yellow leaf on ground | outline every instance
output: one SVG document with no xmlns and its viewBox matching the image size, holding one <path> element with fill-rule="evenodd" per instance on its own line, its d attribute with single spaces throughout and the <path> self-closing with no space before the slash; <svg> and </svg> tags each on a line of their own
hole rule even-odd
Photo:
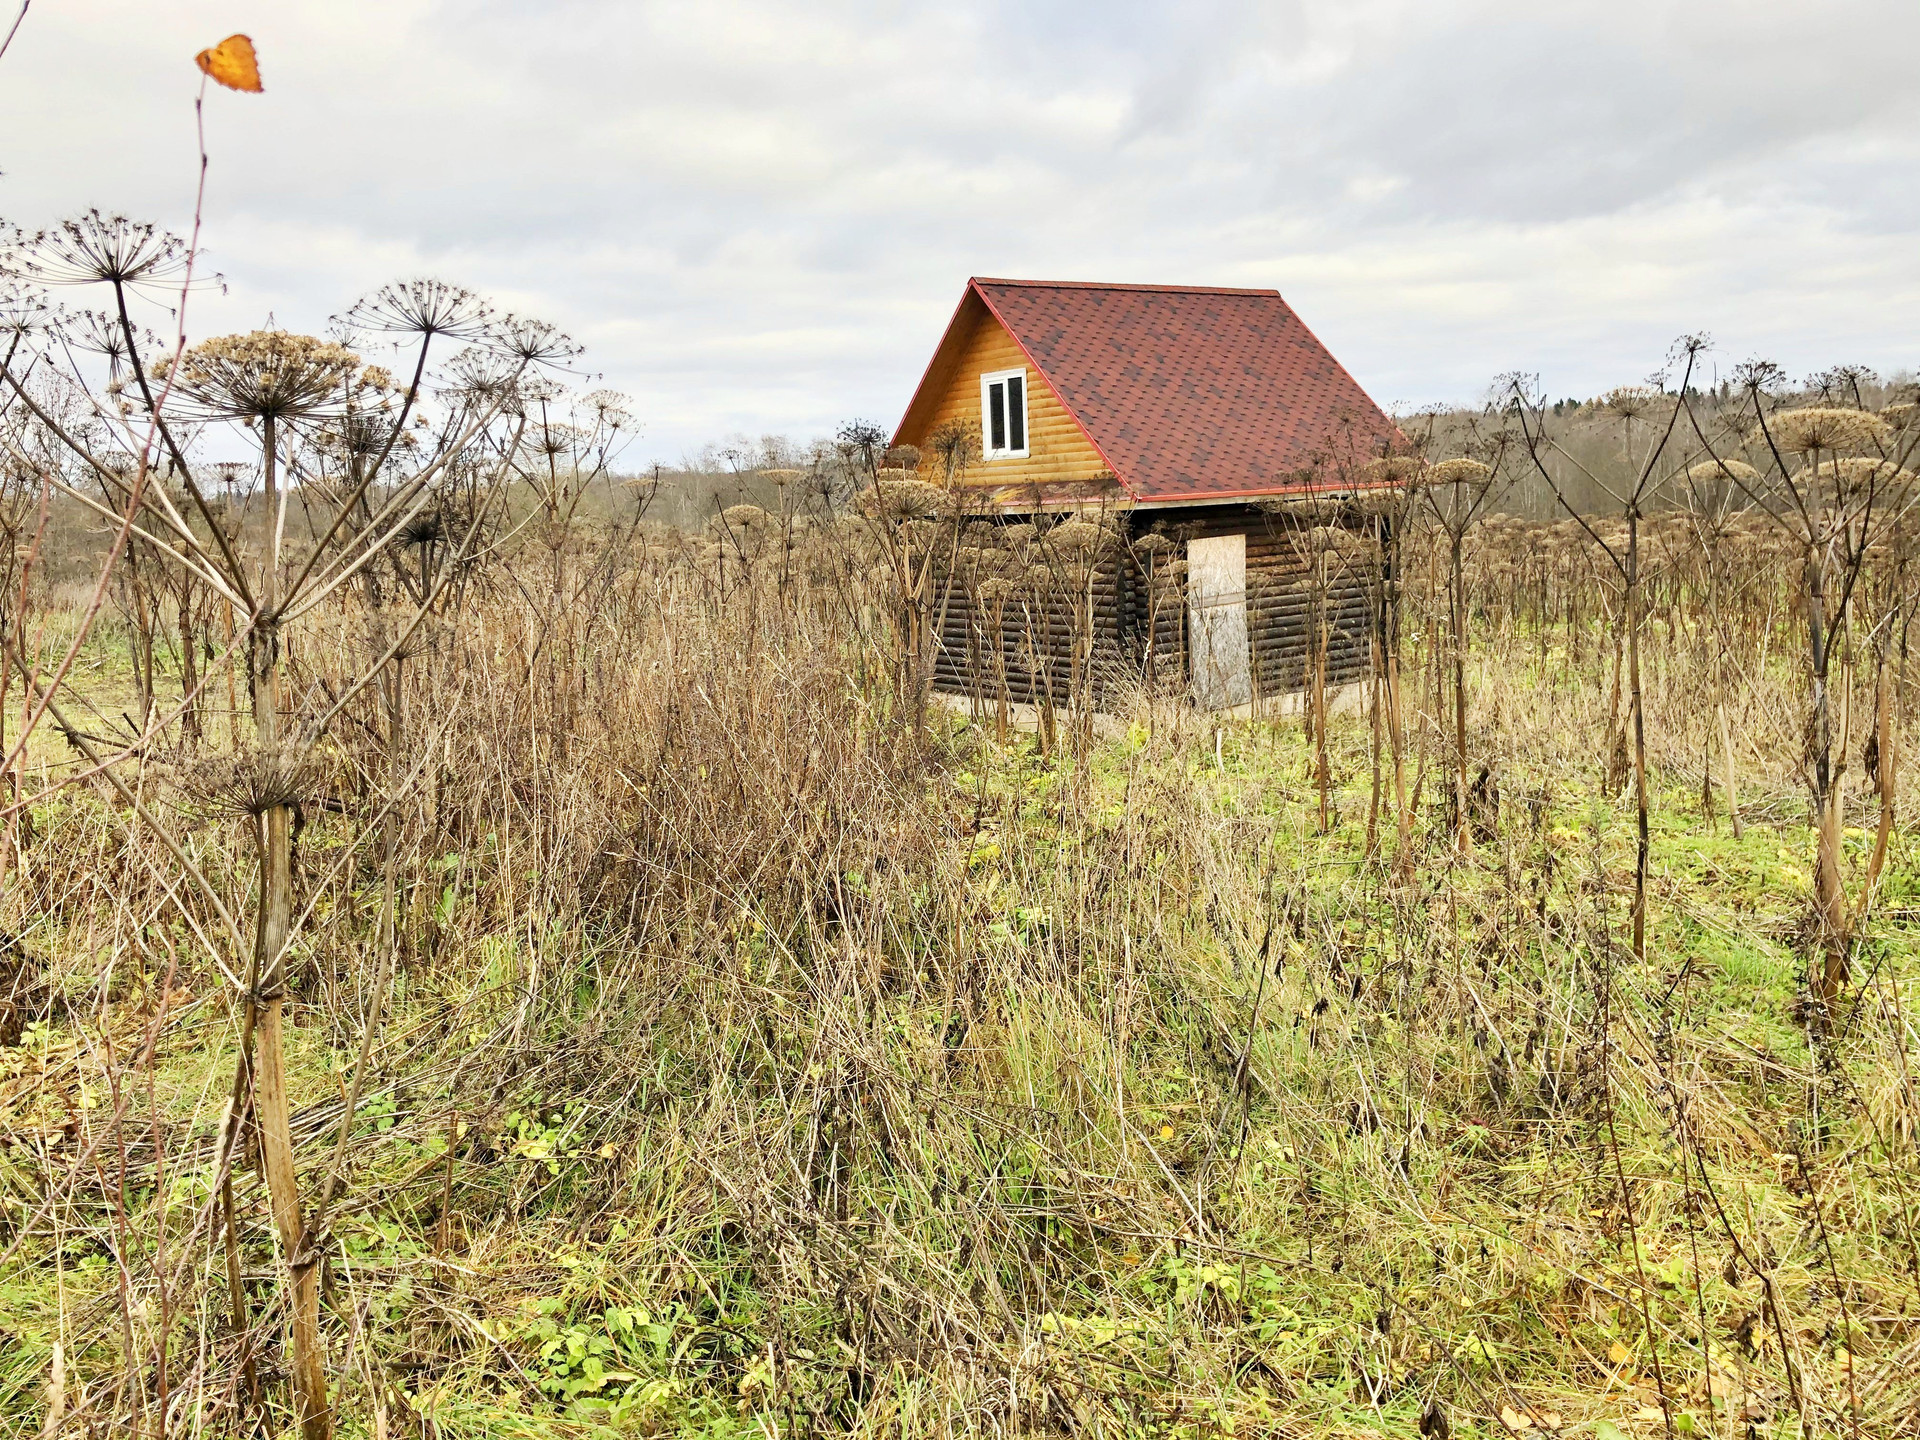
<svg viewBox="0 0 1920 1440">
<path fill-rule="evenodd" d="M 263 89 L 253 43 L 246 34 L 236 34 L 228 37 L 217 45 L 201 52 L 196 57 L 196 65 L 216 83 L 237 91 L 261 93 Z"/>
<path fill-rule="evenodd" d="M 1531 1430 L 1556 1431 L 1563 1425 L 1562 1417 L 1555 1412 L 1529 1409 L 1524 1411 L 1504 1404 L 1498 1414 L 1502 1424 L 1516 1436 Z"/>
<path fill-rule="evenodd" d="M 1611 1362 L 1617 1366 L 1626 1365 L 1634 1359 L 1633 1351 L 1616 1339 L 1610 1346 L 1608 1354 Z"/>
</svg>

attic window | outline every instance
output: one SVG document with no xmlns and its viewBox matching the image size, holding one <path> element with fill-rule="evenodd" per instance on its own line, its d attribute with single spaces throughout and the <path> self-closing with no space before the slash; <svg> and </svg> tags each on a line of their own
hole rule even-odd
<svg viewBox="0 0 1920 1440">
<path fill-rule="evenodd" d="M 1026 372 L 1022 369 L 982 374 L 982 439 L 985 458 L 1025 458 L 1028 454 L 1027 433 L 1028 429 Z"/>
</svg>

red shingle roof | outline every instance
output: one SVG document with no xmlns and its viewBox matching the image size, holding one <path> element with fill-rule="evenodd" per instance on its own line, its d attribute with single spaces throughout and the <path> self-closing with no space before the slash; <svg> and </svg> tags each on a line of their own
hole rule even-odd
<svg viewBox="0 0 1920 1440">
<path fill-rule="evenodd" d="M 1359 442 L 1396 433 L 1392 423 L 1274 290 L 975 279 L 968 286 L 1008 330 L 1087 434 L 1127 490 L 1142 501 L 1244 496 L 1297 488 L 1315 452 L 1331 446 L 1344 428 Z"/>
</svg>

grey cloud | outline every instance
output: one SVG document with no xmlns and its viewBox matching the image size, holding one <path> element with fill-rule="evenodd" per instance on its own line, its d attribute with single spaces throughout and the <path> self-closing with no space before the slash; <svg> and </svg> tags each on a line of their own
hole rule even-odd
<svg viewBox="0 0 1920 1440">
<path fill-rule="evenodd" d="M 1676 332 L 1707 324 L 1739 349 L 1772 349 L 1796 369 L 1847 357 L 1907 365 L 1920 308 L 1910 257 L 1919 223 L 1911 71 L 1920 7 L 1884 0 L 1827 4 L 1567 0 L 1551 7 L 1388 0 L 1080 4 L 1008 0 L 962 8 L 918 3 L 629 3 L 536 0 L 287 1 L 255 19 L 268 95 L 211 97 L 208 239 L 235 290 L 195 312 L 199 324 L 320 323 L 360 291 L 399 273 L 440 272 L 548 316 L 590 342 L 589 365 L 636 396 L 653 452 L 669 459 L 725 430 L 818 432 L 851 413 L 893 420 L 969 272 L 1278 285 L 1382 399 L 1469 395 L 1495 370 L 1547 368 L 1558 391 L 1642 375 Z M 32 16 L 0 70 L 0 213 L 30 224 L 97 203 L 184 224 L 191 183 L 191 53 L 230 29 L 232 11 L 208 1 L 73 0 Z"/>
</svg>

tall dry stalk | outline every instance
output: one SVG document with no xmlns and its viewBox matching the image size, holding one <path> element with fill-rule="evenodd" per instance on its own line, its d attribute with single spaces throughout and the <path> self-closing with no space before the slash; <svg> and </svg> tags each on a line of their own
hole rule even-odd
<svg viewBox="0 0 1920 1440">
<path fill-rule="evenodd" d="M 1607 558 L 1619 582 L 1625 649 L 1636 832 L 1634 896 L 1631 919 L 1632 947 L 1637 961 L 1646 957 L 1647 885 L 1651 850 L 1646 731 L 1642 661 L 1646 570 L 1642 544 L 1644 523 L 1650 503 L 1672 479 L 1662 467 L 1683 406 L 1667 400 L 1659 387 L 1620 387 L 1602 402 L 1621 421 L 1631 482 L 1616 491 L 1554 443 L 1547 431 L 1544 405 L 1517 382 L 1512 386 L 1513 406 L 1532 467 Z M 1566 461 L 1614 500 L 1624 524 L 1624 538 L 1610 543 L 1569 500 L 1562 472 L 1547 463 L 1550 454 Z M 1689 336 L 1676 347 L 1684 360 L 1677 393 L 1686 395 L 1704 340 Z M 1651 432 L 1643 450 L 1635 450 L 1633 426 L 1643 421 Z"/>
<path fill-rule="evenodd" d="M 316 743 L 353 695 L 375 681 L 432 611 L 449 575 L 423 596 L 392 642 L 318 714 L 300 717 L 284 688 L 289 644 L 300 623 L 387 554 L 391 545 L 437 501 L 460 462 L 485 453 L 498 473 L 516 452 L 526 424 L 519 383 L 532 367 L 572 352 L 563 336 L 531 321 L 498 323 L 466 292 L 428 281 L 387 288 L 353 312 L 348 323 L 364 334 L 402 334 L 419 344 L 411 382 L 403 386 L 343 345 L 273 330 L 210 340 L 154 363 L 130 317 L 129 294 L 185 248 L 151 230 L 114 217 L 90 216 L 37 237 L 21 249 L 15 268 L 30 278 L 70 272 L 110 288 L 120 318 L 131 380 L 117 409 L 81 392 L 101 425 L 63 425 L 47 392 L 30 384 L 41 347 L 63 343 L 55 329 L 16 356 L 3 375 L 40 447 L 38 458 L 16 438 L 10 452 L 68 500 L 113 521 L 239 612 L 253 724 L 248 747 L 218 762 L 210 783 L 243 817 L 257 856 L 250 939 L 227 937 L 244 958 L 226 972 L 238 980 L 245 1018 L 222 1150 L 235 1153 L 248 1114 L 289 1281 L 290 1367 L 297 1419 L 307 1440 L 324 1440 L 332 1427 L 320 1317 L 319 1277 L 331 1192 L 307 1211 L 296 1169 L 285 1030 L 288 961 L 295 923 L 293 836 L 296 811 L 310 780 Z M 243 536 L 214 514 L 189 458 L 188 434 L 208 426 L 229 426 L 256 446 L 257 504 Z M 429 348 L 437 337 L 487 340 L 439 394 L 447 418 L 432 443 L 423 445 L 408 427 L 424 403 Z M 328 494 L 321 463 L 342 429 L 370 425 L 381 437 L 345 491 Z M 135 415 L 160 439 L 189 507 L 183 510 L 164 485 L 148 483 L 143 458 L 130 476 L 116 458 L 137 449 Z M 216 889 L 177 839 L 167 841 L 191 883 L 218 906 Z M 454 546 L 460 558 L 473 554 L 495 486 Z M 303 545 L 291 545 L 290 519 L 305 520 Z M 55 673 L 43 686 L 50 705 L 62 678 Z M 396 453 L 408 461 L 403 474 L 385 472 Z"/>
<path fill-rule="evenodd" d="M 1497 435 L 1481 446 L 1484 458 L 1467 455 L 1440 460 L 1428 466 L 1421 476 L 1421 492 L 1428 514 L 1441 532 L 1446 563 L 1445 590 L 1448 676 L 1451 682 L 1452 731 L 1450 753 L 1456 852 L 1464 857 L 1473 849 L 1470 810 L 1467 662 L 1470 622 L 1463 557 L 1467 534 L 1489 513 L 1501 493 L 1505 440 Z"/>
<path fill-rule="evenodd" d="M 1723 785 L 1732 836 L 1738 841 L 1744 833 L 1740 809 L 1737 772 L 1727 706 L 1733 648 L 1727 593 L 1729 583 L 1728 534 L 1745 510 L 1740 484 L 1757 478 L 1751 467 L 1739 460 L 1702 460 L 1684 471 L 1684 496 L 1693 535 L 1703 557 L 1711 648 L 1714 657 L 1713 702 L 1714 734 L 1720 749 Z"/>
<path fill-rule="evenodd" d="M 1899 429 L 1861 404 L 1856 381 L 1846 404 L 1783 405 L 1774 397 L 1782 379 L 1776 367 L 1756 361 L 1741 368 L 1739 384 L 1753 425 L 1741 442 L 1756 478 L 1737 480 L 1756 507 L 1789 537 L 1800 553 L 1800 602 L 1806 640 L 1803 663 L 1808 688 L 1806 738 L 1807 775 L 1815 821 L 1814 905 L 1820 961 L 1810 975 L 1810 989 L 1823 1010 L 1832 1007 L 1849 975 L 1852 928 L 1843 846 L 1847 738 L 1844 709 L 1850 687 L 1841 684 L 1841 716 L 1835 716 L 1835 666 L 1844 683 L 1852 657 L 1857 596 L 1869 555 L 1902 528 L 1916 497 L 1914 472 L 1908 467 L 1920 438 Z M 1713 462 L 1724 458 L 1696 422 L 1695 431 Z"/>
</svg>

